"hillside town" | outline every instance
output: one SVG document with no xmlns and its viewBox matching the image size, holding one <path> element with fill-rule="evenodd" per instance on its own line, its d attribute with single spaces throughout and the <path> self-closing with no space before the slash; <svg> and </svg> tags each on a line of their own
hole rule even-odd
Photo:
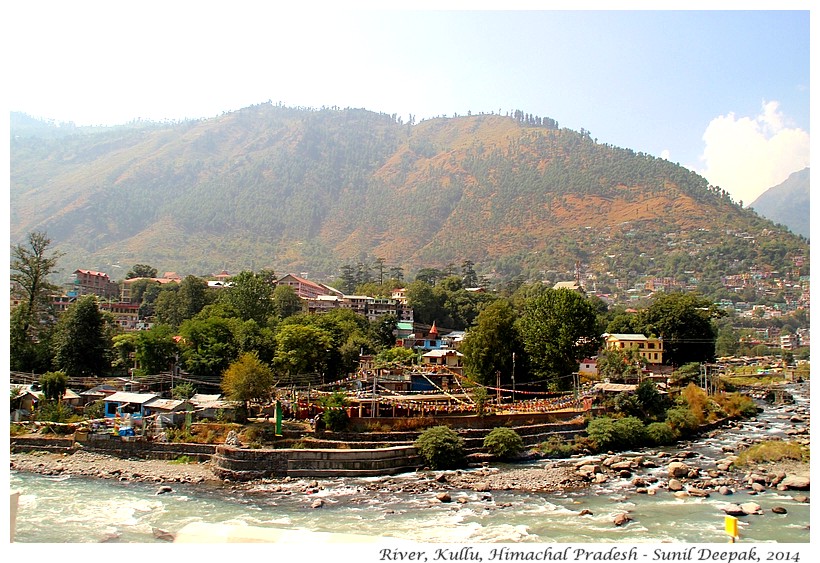
<svg viewBox="0 0 820 563">
<path fill-rule="evenodd" d="M 751 267 L 747 273 L 721 276 L 722 291 L 727 296 L 715 301 L 715 305 L 740 319 L 763 321 L 782 318 L 797 311 L 804 311 L 808 317 L 810 309 L 810 276 L 800 274 L 805 258 L 797 255 L 793 260 L 794 270 L 780 273 L 764 267 Z M 75 269 L 61 293 L 52 295 L 51 304 L 56 314 L 61 312 L 83 295 L 98 296 L 100 308 L 114 316 L 117 325 L 125 331 L 142 330 L 152 327 L 154 318 L 140 314 L 140 304 L 131 297 L 131 287 L 136 283 L 149 282 L 158 286 L 181 283 L 184 278 L 175 272 L 166 272 L 161 276 L 148 278 L 138 277 L 115 281 L 107 273 L 85 269 Z M 409 325 L 414 322 L 413 309 L 408 303 L 405 287 L 396 287 L 388 298 L 363 295 L 348 295 L 328 284 L 307 279 L 306 274 L 290 273 L 272 281 L 272 286 L 290 286 L 303 303 L 303 311 L 313 314 L 341 308 L 360 314 L 372 321 L 383 315 L 395 315 L 400 324 L 397 338 L 402 341 L 415 332 Z M 559 281 L 551 285 L 555 288 L 574 289 L 599 298 L 610 306 L 631 304 L 652 299 L 656 292 L 695 292 L 699 290 L 698 279 L 690 276 L 684 283 L 680 278 L 635 274 L 633 284 L 615 277 L 603 279 L 598 275 L 586 273 L 577 266 L 573 281 Z M 758 345 L 789 350 L 810 346 L 809 328 L 800 327 L 792 333 L 781 335 L 779 329 L 772 326 L 756 328 L 742 340 L 751 347 Z M 209 289 L 217 290 L 229 286 L 232 275 L 226 269 L 203 278 Z M 11 309 L 21 303 L 12 283 Z M 599 291 L 598 286 L 608 286 L 615 289 L 612 293 Z M 485 287 L 468 288 L 477 292 L 491 291 Z M 550 272 L 552 277 L 561 276 L 556 272 Z"/>
</svg>

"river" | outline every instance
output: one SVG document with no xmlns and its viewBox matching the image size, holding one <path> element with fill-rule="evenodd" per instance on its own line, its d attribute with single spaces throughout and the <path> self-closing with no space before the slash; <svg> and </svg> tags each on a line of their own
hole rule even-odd
<svg viewBox="0 0 820 563">
<path fill-rule="evenodd" d="M 810 504 L 795 501 L 796 493 L 769 489 L 753 496 L 744 490 L 727 497 L 713 492 L 709 497 L 679 499 L 664 490 L 655 495 L 636 494 L 628 479 L 614 480 L 579 491 L 556 493 L 451 491 L 453 503 L 439 503 L 434 494 L 416 495 L 388 490 L 364 489 L 380 478 L 336 480 L 315 494 L 280 494 L 270 485 L 260 485 L 248 490 L 231 490 L 218 486 L 174 484 L 173 493 L 157 495 L 157 485 L 75 477 L 54 477 L 11 471 L 10 489 L 20 491 L 15 543 L 142 543 L 161 542 L 153 536 L 155 528 L 173 533 L 192 522 L 220 523 L 378 536 L 425 542 L 468 543 L 510 542 L 567 543 L 659 543 L 664 542 L 725 543 L 723 506 L 728 503 L 757 502 L 765 514 L 740 517 L 740 538 L 745 542 L 809 543 Z M 769 407 L 757 418 L 683 446 L 702 455 L 691 462 L 703 465 L 726 455 L 723 446 L 735 446 L 743 440 L 766 436 L 784 437 L 791 426 L 786 406 Z M 792 386 L 797 405 L 808 405 L 809 385 Z M 614 515 L 628 511 L 633 521 L 619 527 L 613 525 Z M 774 505 L 787 509 L 785 515 L 770 512 Z M 324 501 L 322 508 L 310 508 L 317 497 Z M 409 482 L 419 478 L 412 472 L 401 477 Z M 590 510 L 590 515 L 579 516 L 581 509 Z M 528 462 L 537 468 L 545 462 Z M 463 496 L 467 502 L 454 502 Z M 664 467 L 653 470 L 660 475 Z"/>
</svg>

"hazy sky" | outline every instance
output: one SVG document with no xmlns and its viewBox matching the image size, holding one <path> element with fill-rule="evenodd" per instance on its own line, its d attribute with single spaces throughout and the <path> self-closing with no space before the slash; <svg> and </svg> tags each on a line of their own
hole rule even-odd
<svg viewBox="0 0 820 563">
<path fill-rule="evenodd" d="M 119 124 L 138 118 L 157 120 L 209 117 L 269 100 L 291 106 L 358 107 L 420 119 L 443 115 L 519 110 L 557 120 L 561 127 L 589 130 L 598 141 L 661 156 L 697 171 L 747 204 L 795 171 L 809 165 L 809 66 L 810 11 L 643 11 L 635 9 L 566 11 L 524 8 L 554 4 L 517 2 L 495 3 L 414 2 L 414 10 L 376 10 L 386 2 L 301 3 L 302 8 L 286 8 L 274 1 L 26 1 L 4 3 L 9 109 L 44 118 L 86 124 Z M 676 5 L 669 2 L 616 3 L 620 8 Z M 778 6 L 797 8 L 807 3 L 781 1 Z M 744 6 L 759 7 L 774 4 L 746 1 Z M 700 6 L 690 1 L 680 7 Z"/>
</svg>

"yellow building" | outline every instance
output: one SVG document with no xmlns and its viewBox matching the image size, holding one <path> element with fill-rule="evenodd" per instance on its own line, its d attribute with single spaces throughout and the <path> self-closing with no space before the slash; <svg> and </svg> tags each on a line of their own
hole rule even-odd
<svg viewBox="0 0 820 563">
<path fill-rule="evenodd" d="M 647 364 L 659 364 L 663 362 L 663 339 L 654 337 L 647 337 L 642 334 L 604 334 L 605 342 L 605 346 L 607 350 L 618 350 L 624 352 L 630 350 L 634 350 L 644 359 Z"/>
</svg>

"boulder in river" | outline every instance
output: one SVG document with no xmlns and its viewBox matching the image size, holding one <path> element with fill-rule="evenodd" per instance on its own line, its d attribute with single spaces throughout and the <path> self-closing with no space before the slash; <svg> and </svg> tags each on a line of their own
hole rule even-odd
<svg viewBox="0 0 820 563">
<path fill-rule="evenodd" d="M 680 462 L 672 462 L 668 465 L 667 469 L 669 477 L 676 478 L 684 477 L 688 476 L 690 471 L 690 467 L 686 463 Z"/>
<path fill-rule="evenodd" d="M 742 516 L 746 514 L 742 508 L 738 504 L 730 503 L 720 509 L 728 515 L 733 516 Z"/>
<path fill-rule="evenodd" d="M 778 490 L 810 490 L 810 478 L 806 476 L 788 475 L 777 486 Z"/>
<path fill-rule="evenodd" d="M 160 540 L 165 541 L 173 542 L 176 536 L 172 533 L 158 528 L 152 528 L 152 533 L 153 537 Z"/>
<path fill-rule="evenodd" d="M 614 517 L 613 522 L 616 526 L 621 526 L 627 523 L 633 519 L 626 513 L 619 513 Z"/>
<path fill-rule="evenodd" d="M 749 515 L 756 515 L 763 514 L 762 508 L 759 504 L 752 502 L 746 502 L 739 505 L 744 514 Z"/>
</svg>

